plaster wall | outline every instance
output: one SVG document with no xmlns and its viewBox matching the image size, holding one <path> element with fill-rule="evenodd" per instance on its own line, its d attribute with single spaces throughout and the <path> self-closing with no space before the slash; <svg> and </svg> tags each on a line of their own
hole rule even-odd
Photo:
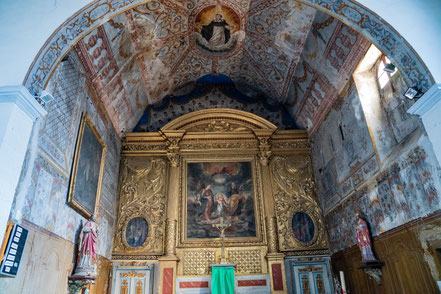
<svg viewBox="0 0 441 294">
<path fill-rule="evenodd" d="M 13 278 L 0 278 L 0 293 L 18 293 L 23 294 L 46 293 L 67 293 L 68 277 L 72 272 L 74 261 L 74 255 L 69 253 L 74 251 L 75 245 L 71 242 L 35 225 L 25 221 L 22 225 L 29 230 L 26 247 L 23 253 L 22 260 L 17 277 Z M 97 268 L 98 274 L 94 285 L 90 286 L 90 294 L 107 293 L 109 285 L 108 279 L 111 266 L 109 260 L 100 256 Z"/>
<path fill-rule="evenodd" d="M 0 86 L 11 85 L 18 85 L 22 84 L 24 78 L 33 60 L 42 46 L 54 31 L 67 19 L 91 1 L 85 0 L 78 0 L 74 1 L 64 0 L 58 0 L 54 1 L 46 0 L 41 1 L 23 0 L 18 1 L 0 1 L 0 19 L 2 19 L 2 25 L 0 28 L 0 40 L 2 40 L 0 47 Z"/>
<path fill-rule="evenodd" d="M 16 192 L 10 218 L 19 222 L 27 222 L 37 227 L 42 228 L 71 244 L 76 243 L 76 236 L 81 225 L 86 221 L 80 214 L 67 204 L 67 195 L 72 164 L 76 141 L 82 112 L 87 112 L 98 132 L 106 144 L 107 148 L 99 208 L 99 248 L 98 253 L 102 256 L 110 258 L 113 236 L 117 183 L 119 166 L 120 140 L 108 120 L 99 116 L 91 100 L 84 74 L 75 55 L 72 54 L 68 60 L 60 64 L 48 87 L 55 99 L 45 106 L 49 114 L 44 118 L 39 120 L 34 126 Z M 68 256 L 74 256 L 73 250 L 66 247 L 64 254 Z M 53 276 L 58 277 L 62 272 L 52 271 Z M 30 259 L 34 258 L 31 253 Z"/>
<path fill-rule="evenodd" d="M 13 278 L 0 278 L 0 293 L 20 293 L 24 294 L 39 293 L 67 293 L 67 277 L 71 273 L 73 262 L 73 256 L 67 253 L 73 252 L 74 244 L 43 230 L 28 225 L 24 225 L 29 231 L 27 242 L 22 258 L 17 277 Z"/>
<path fill-rule="evenodd" d="M 425 216 L 440 209 L 441 205 L 440 197 L 441 187 L 440 177 L 441 171 L 435 156 L 432 145 L 423 130 L 416 116 L 408 115 L 405 110 L 414 102 L 401 97 L 400 93 L 405 84 L 398 73 L 385 88 L 371 91 L 378 91 L 380 105 L 376 105 L 385 115 L 376 122 L 376 126 L 371 126 L 366 118 L 369 113 L 360 99 L 364 99 L 353 83 L 349 88 L 347 94 L 335 103 L 328 116 L 312 138 L 312 154 L 315 176 L 321 204 L 325 214 L 325 222 L 328 228 L 332 253 L 355 244 L 354 229 L 356 225 L 354 213 L 358 208 L 365 214 L 373 235 L 377 235 L 417 218 Z M 382 149 L 376 148 L 380 136 L 372 136 L 373 129 L 380 130 L 387 128 L 391 134 L 389 145 Z M 367 106 L 373 107 L 372 103 Z"/>
</svg>

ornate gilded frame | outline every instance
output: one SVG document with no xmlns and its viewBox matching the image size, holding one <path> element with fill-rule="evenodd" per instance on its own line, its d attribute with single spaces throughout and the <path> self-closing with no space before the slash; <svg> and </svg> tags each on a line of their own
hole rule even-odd
<svg viewBox="0 0 441 294">
<path fill-rule="evenodd" d="M 187 238 L 187 171 L 188 163 L 201 162 L 250 162 L 251 164 L 252 177 L 254 193 L 254 208 L 256 228 L 256 237 L 243 237 L 225 238 L 225 246 L 246 246 L 265 245 L 266 240 L 264 232 L 263 210 L 261 178 L 261 173 L 258 167 L 257 157 L 253 155 L 240 155 L 236 156 L 232 155 L 211 155 L 205 154 L 203 155 L 190 155 L 182 157 L 180 165 L 180 194 L 179 209 L 180 219 L 179 230 L 178 247 L 192 247 L 196 246 L 207 247 L 217 247 L 221 246 L 221 238 Z"/>
<path fill-rule="evenodd" d="M 94 214 L 98 212 L 102 182 L 103 173 L 106 154 L 107 147 L 96 129 L 87 113 L 83 113 L 82 116 L 77 139 L 76 144 L 72 170 L 69 187 L 68 200 L 68 204 L 86 218 L 90 218 Z M 74 198 L 74 193 L 76 188 L 77 182 L 77 176 L 79 159 L 83 141 L 84 131 L 86 126 L 89 127 L 95 138 L 99 143 L 101 145 L 102 149 L 98 179 L 97 190 L 95 196 L 95 200 L 94 211 L 90 211 L 82 204 L 78 200 Z"/>
</svg>

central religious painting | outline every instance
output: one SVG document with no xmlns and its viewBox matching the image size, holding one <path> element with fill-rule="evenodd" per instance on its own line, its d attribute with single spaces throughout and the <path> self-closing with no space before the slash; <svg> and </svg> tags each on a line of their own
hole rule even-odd
<svg viewBox="0 0 441 294">
<path fill-rule="evenodd" d="M 252 162 L 248 161 L 231 162 L 227 161 L 206 161 L 202 162 L 187 162 L 186 167 L 186 177 L 187 181 L 186 188 L 186 238 L 219 238 L 220 233 L 216 226 L 217 224 L 224 223 L 228 226 L 225 232 L 225 238 L 239 238 L 256 237 L 255 192 L 252 169 Z"/>
<path fill-rule="evenodd" d="M 240 17 L 234 9 L 223 5 L 209 5 L 199 9 L 195 10 L 189 20 L 194 23 L 194 38 L 197 46 L 205 53 L 217 55 L 227 53 L 234 49 L 238 43 L 243 43 L 245 35 Z"/>
</svg>

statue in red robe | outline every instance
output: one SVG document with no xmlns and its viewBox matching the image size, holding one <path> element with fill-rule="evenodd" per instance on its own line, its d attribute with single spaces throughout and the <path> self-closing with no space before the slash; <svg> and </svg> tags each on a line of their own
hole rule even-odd
<svg viewBox="0 0 441 294">
<path fill-rule="evenodd" d="M 94 277 L 96 276 L 97 252 L 98 230 L 98 225 L 96 222 L 96 216 L 92 214 L 92 216 L 84 225 L 80 233 L 79 238 L 78 256 L 77 267 L 74 276 L 89 276 Z"/>
<path fill-rule="evenodd" d="M 356 238 L 357 244 L 361 251 L 362 259 L 363 262 L 378 262 L 374 255 L 373 251 L 372 250 L 372 244 L 368 227 L 366 221 L 362 219 L 361 214 L 361 212 L 357 212 L 356 215 L 357 226 L 356 227 Z"/>
</svg>

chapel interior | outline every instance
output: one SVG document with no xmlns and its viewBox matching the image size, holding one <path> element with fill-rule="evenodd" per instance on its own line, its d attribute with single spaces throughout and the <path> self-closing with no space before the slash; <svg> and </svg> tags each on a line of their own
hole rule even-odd
<svg viewBox="0 0 441 294">
<path fill-rule="evenodd" d="M 168 0 L 134 1 L 92 1 L 67 19 L 56 29 L 35 57 L 20 87 L 0 83 L 0 162 L 3 188 L 0 199 L 5 205 L 0 210 L 0 293 L 144 294 L 241 293 L 291 293 L 302 294 L 349 293 L 441 293 L 441 140 L 438 135 L 441 122 L 441 79 L 403 36 L 378 14 L 356 1 L 232 0 Z M 427 7 L 441 8 L 435 1 L 423 0 Z"/>
</svg>

